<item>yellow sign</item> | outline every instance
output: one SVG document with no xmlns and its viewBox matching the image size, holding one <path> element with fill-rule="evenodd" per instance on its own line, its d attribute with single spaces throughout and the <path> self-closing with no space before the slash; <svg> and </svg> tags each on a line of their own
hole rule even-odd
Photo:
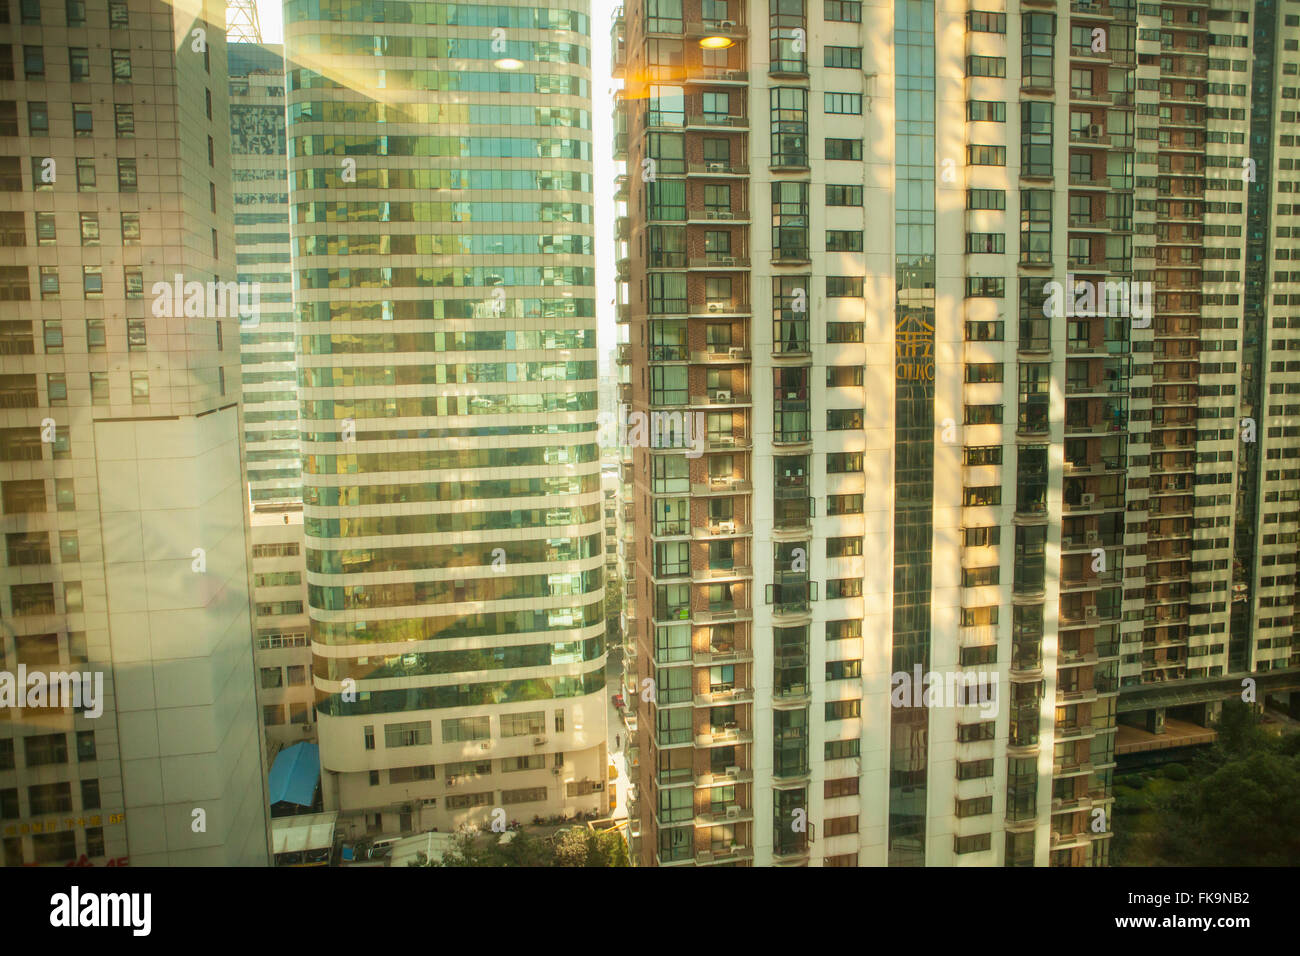
<svg viewBox="0 0 1300 956">
<path fill-rule="evenodd" d="M 896 378 L 906 381 L 934 381 L 935 373 L 933 349 L 934 339 L 934 328 L 913 311 L 904 314 L 896 327 Z"/>
</svg>

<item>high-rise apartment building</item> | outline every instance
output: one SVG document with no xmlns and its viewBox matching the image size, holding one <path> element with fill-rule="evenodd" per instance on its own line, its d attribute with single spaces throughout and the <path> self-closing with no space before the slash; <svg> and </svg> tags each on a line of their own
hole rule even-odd
<svg viewBox="0 0 1300 956">
<path fill-rule="evenodd" d="M 627 684 L 638 696 L 634 849 L 643 865 L 1104 865 L 1109 857 L 1111 782 L 1117 749 L 1189 742 L 1249 676 L 1259 695 L 1293 696 L 1297 681 L 1294 505 L 1300 440 L 1294 339 L 1293 207 L 1299 6 L 1291 2 L 1084 3 L 797 0 L 638 0 L 615 18 L 616 158 L 628 163 L 620 185 L 619 317 L 631 538 L 625 549 Z"/>
<path fill-rule="evenodd" d="M 239 282 L 258 284 L 260 305 L 256 324 L 246 322 L 239 335 L 243 399 L 241 410 L 246 451 L 248 498 L 251 521 L 249 538 L 258 698 L 270 761 L 283 747 L 315 738 L 314 690 L 310 676 L 312 658 L 307 633 L 306 590 L 288 196 L 284 61 L 282 47 L 254 42 L 228 44 L 235 243 Z M 248 10 L 232 7 L 227 16 L 249 17 Z"/>
<path fill-rule="evenodd" d="M 98 3 L 15 0 L 4 5 L 0 34 L 0 217 L 3 221 L 0 306 L 0 518 L 6 542 L 0 589 L 0 672 L 17 695 L 0 694 L 0 826 L 5 864 L 82 862 L 161 865 L 265 865 L 269 846 L 251 644 L 239 404 L 239 323 L 253 304 L 235 285 L 223 8 L 218 4 L 114 0 Z M 102 714 L 82 706 L 37 706 L 19 677 L 23 673 L 85 672 L 103 686 Z"/>
<path fill-rule="evenodd" d="M 298 345 L 308 595 L 325 803 L 352 832 L 401 832 L 514 819 L 602 809 L 606 774 L 602 512 L 593 277 L 589 25 L 586 2 L 391 3 L 381 23 L 365 7 L 291 0 L 285 7 L 290 208 Z"/>
</svg>

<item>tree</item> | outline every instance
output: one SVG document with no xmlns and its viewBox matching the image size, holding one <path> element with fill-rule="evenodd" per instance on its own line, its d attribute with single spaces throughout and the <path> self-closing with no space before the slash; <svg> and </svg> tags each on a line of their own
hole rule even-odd
<svg viewBox="0 0 1300 956">
<path fill-rule="evenodd" d="M 1174 866 L 1286 866 L 1300 858 L 1300 803 L 1294 796 L 1300 789 L 1300 733 L 1277 738 L 1263 731 L 1253 707 L 1234 700 L 1224 704 L 1221 720 L 1215 726 L 1219 736 L 1215 744 L 1198 758 L 1192 778 L 1166 797 L 1150 800 L 1151 819 L 1147 838 L 1134 840 L 1135 864 Z"/>
</svg>

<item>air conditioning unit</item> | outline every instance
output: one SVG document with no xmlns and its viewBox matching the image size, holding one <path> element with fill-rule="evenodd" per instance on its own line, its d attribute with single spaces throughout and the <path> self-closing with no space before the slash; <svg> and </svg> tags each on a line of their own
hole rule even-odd
<svg viewBox="0 0 1300 956">
<path fill-rule="evenodd" d="M 491 746 L 491 742 L 485 742 L 481 744 L 481 749 L 485 751 L 490 750 Z"/>
<path fill-rule="evenodd" d="M 710 162 L 705 164 L 707 172 L 726 172 L 726 163 L 722 162 Z"/>
<path fill-rule="evenodd" d="M 738 805 L 734 804 L 727 806 L 725 811 L 726 819 L 737 819 L 741 816 L 742 808 Z"/>
<path fill-rule="evenodd" d="M 1092 621 L 1099 619 L 1099 609 L 1095 606 L 1088 606 L 1085 611 L 1085 616 L 1087 620 Z"/>
<path fill-rule="evenodd" d="M 741 347 L 732 347 L 728 349 L 728 356 L 733 359 L 739 359 L 743 357 L 744 349 Z"/>
<path fill-rule="evenodd" d="M 732 399 L 732 393 L 728 390 L 717 390 L 714 394 L 714 401 L 718 403 L 730 403 Z"/>
<path fill-rule="evenodd" d="M 724 724 L 724 730 L 729 731 L 737 730 L 738 726 L 737 722 L 728 722 Z"/>
<path fill-rule="evenodd" d="M 719 29 L 724 30 L 732 30 L 736 29 L 736 25 L 734 21 L 726 20 L 719 21 Z"/>
<path fill-rule="evenodd" d="M 553 775 L 559 775 L 566 769 L 562 766 L 558 767 L 553 767 L 552 770 Z"/>
<path fill-rule="evenodd" d="M 306 724 L 302 726 L 302 731 L 304 734 L 308 734 L 312 731 L 311 725 Z"/>
<path fill-rule="evenodd" d="M 1098 530 L 1087 530 L 1085 533 L 1085 541 L 1090 544 L 1099 542 L 1100 538 Z"/>
<path fill-rule="evenodd" d="M 541 746 L 546 744 L 547 738 L 543 736 L 534 737 L 533 746 Z"/>
<path fill-rule="evenodd" d="M 1103 127 L 1098 124 L 1092 124 L 1087 127 L 1087 136 L 1090 138 L 1100 138 L 1103 134 Z"/>
<path fill-rule="evenodd" d="M 708 303 L 708 312 L 719 312 L 723 310 L 722 304 L 714 302 L 715 303 Z"/>
<path fill-rule="evenodd" d="M 737 766 L 728 766 L 726 769 L 726 774 L 729 776 L 735 777 L 739 775 L 741 769 Z"/>
<path fill-rule="evenodd" d="M 717 533 L 722 534 L 734 534 L 736 529 L 735 520 L 727 520 L 725 521 L 721 521 L 716 525 Z"/>
<path fill-rule="evenodd" d="M 1085 493 L 1080 496 L 1080 504 L 1084 507 L 1091 507 L 1095 502 L 1095 494 L 1091 493 Z"/>
</svg>

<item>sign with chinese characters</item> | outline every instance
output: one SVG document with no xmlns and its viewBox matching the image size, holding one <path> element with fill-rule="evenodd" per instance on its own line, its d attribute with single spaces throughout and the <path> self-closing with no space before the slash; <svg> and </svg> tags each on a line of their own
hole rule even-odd
<svg viewBox="0 0 1300 956">
<path fill-rule="evenodd" d="M 935 372 L 933 348 L 934 342 L 934 327 L 923 320 L 917 312 L 909 311 L 904 313 L 896 327 L 896 378 L 903 381 L 934 382 Z"/>
<path fill-rule="evenodd" d="M 105 815 L 97 814 L 89 816 L 70 817 L 38 821 L 30 823 L 8 824 L 3 831 L 5 837 L 56 832 L 60 830 L 78 829 L 123 823 L 125 818 L 124 811 Z"/>
</svg>

